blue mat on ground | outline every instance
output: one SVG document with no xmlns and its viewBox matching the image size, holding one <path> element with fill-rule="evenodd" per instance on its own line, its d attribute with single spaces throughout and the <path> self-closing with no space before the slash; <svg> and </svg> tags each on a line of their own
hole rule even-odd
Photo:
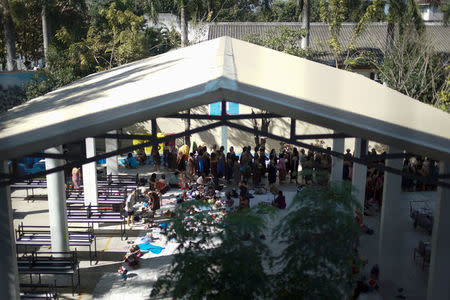
<svg viewBox="0 0 450 300">
<path fill-rule="evenodd" d="M 138 245 L 141 250 L 150 251 L 155 254 L 159 254 L 164 248 L 165 247 L 156 246 L 149 243 L 144 243 L 142 244 L 138 244 Z"/>
</svg>

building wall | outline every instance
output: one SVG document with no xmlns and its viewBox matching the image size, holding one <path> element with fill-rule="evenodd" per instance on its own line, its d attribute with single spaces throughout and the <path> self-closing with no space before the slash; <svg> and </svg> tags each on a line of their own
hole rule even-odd
<svg viewBox="0 0 450 300">
<path fill-rule="evenodd" d="M 5 88 L 7 88 L 13 86 L 22 86 L 23 84 L 28 82 L 36 73 L 32 71 L 28 71 L 30 72 L 0 72 L 0 87 Z"/>
<path fill-rule="evenodd" d="M 439 10 L 438 6 L 432 5 L 421 5 L 420 8 L 421 15 L 424 21 L 428 22 L 431 21 L 443 21 L 443 13 L 439 11 Z"/>
</svg>

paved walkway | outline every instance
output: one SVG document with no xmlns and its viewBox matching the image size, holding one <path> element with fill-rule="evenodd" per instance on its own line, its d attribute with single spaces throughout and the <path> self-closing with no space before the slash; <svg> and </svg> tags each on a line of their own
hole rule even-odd
<svg viewBox="0 0 450 300">
<path fill-rule="evenodd" d="M 87 258 L 87 251 L 82 250 L 80 254 L 84 260 L 80 262 L 81 274 L 81 294 L 73 296 L 69 293 L 63 293 L 64 299 L 148 299 L 151 287 L 161 272 L 170 264 L 176 243 L 172 242 L 166 244 L 163 234 L 154 244 L 165 247 L 161 254 L 148 253 L 143 257 L 140 269 L 130 271 L 130 276 L 126 281 L 119 278 L 117 272 L 128 245 L 125 240 L 120 240 L 119 225 L 115 226 L 102 226 L 97 237 L 97 246 L 99 253 L 99 262 L 91 267 Z M 417 246 L 419 240 L 431 240 L 430 236 L 425 232 L 419 229 L 415 230 L 409 217 L 409 200 L 427 200 L 434 201 L 436 192 L 415 192 L 413 193 L 402 193 L 401 200 L 404 206 L 404 213 L 398 217 L 403 219 L 408 228 L 403 237 L 403 245 L 404 259 L 399 263 L 399 267 L 404 266 L 403 278 L 399 278 L 398 286 L 402 286 L 406 291 L 407 299 L 425 299 L 426 293 L 427 271 L 423 271 L 419 262 L 414 263 L 412 258 L 413 248 Z M 26 225 L 48 225 L 48 210 L 46 197 L 32 201 L 25 200 L 25 191 L 16 191 L 12 194 L 15 228 L 21 221 Z M 365 235 L 361 236 L 360 249 L 361 255 L 369 260 L 366 270 L 367 274 L 371 266 L 377 263 L 379 232 L 379 212 L 371 216 L 365 216 L 365 223 L 374 230 L 374 235 Z M 142 226 L 138 226 L 133 230 L 129 232 L 129 239 L 132 240 L 147 233 Z M 295 186 L 287 184 L 281 188 L 287 193 L 287 203 L 291 200 L 295 192 Z M 387 286 L 381 292 L 385 295 L 384 299 L 394 299 L 394 292 Z M 138 168 L 139 173 L 147 176 L 153 172 L 152 168 L 148 166 Z M 172 207 L 175 203 L 163 200 L 163 212 Z M 36 190 L 35 194 L 45 195 L 46 190 Z M 133 173 L 137 170 L 121 169 L 127 173 Z M 173 190 L 169 195 L 174 194 Z"/>
<path fill-rule="evenodd" d="M 404 233 L 402 237 L 403 246 L 402 251 L 404 255 L 401 261 L 398 262 L 398 267 L 403 269 L 402 276 L 395 284 L 399 287 L 403 287 L 405 290 L 406 299 L 416 300 L 421 300 L 426 299 L 426 295 L 428 275 L 427 268 L 422 271 L 422 264 L 420 258 L 414 262 L 413 259 L 413 250 L 418 244 L 420 240 L 431 241 L 431 236 L 426 232 L 420 228 L 414 229 L 412 220 L 409 215 L 409 201 L 416 200 L 430 201 L 432 208 L 437 196 L 437 192 L 402 192 L 400 200 L 403 207 L 402 213 L 398 218 L 402 219 L 403 224 L 406 224 Z M 380 231 L 380 216 L 378 211 L 372 216 L 364 216 L 364 223 L 374 230 L 374 235 L 363 235 L 360 240 L 360 252 L 362 257 L 368 259 L 368 264 L 366 267 L 366 272 L 369 273 L 372 266 L 378 262 L 379 233 Z M 388 286 L 381 290 L 386 299 L 395 299 L 395 292 L 394 287 Z M 381 269 L 380 274 L 384 271 Z"/>
</svg>

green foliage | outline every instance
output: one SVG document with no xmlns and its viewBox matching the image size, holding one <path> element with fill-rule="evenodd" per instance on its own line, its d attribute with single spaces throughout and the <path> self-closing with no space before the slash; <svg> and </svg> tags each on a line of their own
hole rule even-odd
<svg viewBox="0 0 450 300">
<path fill-rule="evenodd" d="M 28 99 L 34 98 L 49 92 L 55 89 L 71 83 L 82 76 L 81 70 L 76 69 L 76 64 L 71 63 L 66 55 L 66 52 L 58 51 L 55 47 L 50 47 L 48 57 L 48 68 L 40 69 L 25 87 L 26 94 Z"/>
<path fill-rule="evenodd" d="M 268 276 L 263 272 L 262 256 L 268 254 L 268 250 L 259 237 L 264 227 L 263 219 L 251 210 L 241 214 L 233 213 L 225 215 L 221 211 L 214 210 L 207 204 L 197 201 L 192 201 L 183 204 L 176 210 L 168 237 L 176 239 L 179 244 L 175 258 L 169 272 L 158 280 L 154 286 L 151 296 L 170 293 L 174 299 L 179 298 L 202 299 L 200 298 L 229 299 L 241 298 L 248 299 L 264 295 L 267 288 Z"/>
<path fill-rule="evenodd" d="M 320 16 L 321 20 L 329 25 L 330 38 L 327 42 L 328 47 L 334 56 L 335 60 L 335 66 L 339 67 L 342 63 L 344 68 L 348 68 L 351 63 L 358 57 L 360 53 L 356 51 L 356 42 L 366 27 L 369 22 L 377 18 L 380 10 L 384 5 L 384 0 L 375 0 L 370 4 L 366 6 L 364 10 L 359 13 L 360 18 L 356 26 L 354 27 L 350 41 L 347 45 L 342 45 L 339 39 L 342 23 L 348 18 L 350 13 L 353 10 L 348 7 L 352 3 L 344 0 L 321 0 L 320 5 Z"/>
<path fill-rule="evenodd" d="M 2 88 L 4 87 L 0 86 L 0 112 L 4 112 L 13 107 L 21 104 L 25 101 L 26 97 L 25 91 L 24 91 L 22 87 L 17 86 L 13 86 L 6 88 Z"/>
<path fill-rule="evenodd" d="M 297 7 L 296 1 L 294 0 L 282 1 L 284 0 L 275 0 L 272 6 L 272 15 L 273 21 L 280 22 L 294 22 L 298 21 L 299 17 L 300 10 Z"/>
<path fill-rule="evenodd" d="M 100 7 L 98 13 L 98 18 L 102 19 L 104 26 L 90 26 L 88 32 L 86 41 L 88 45 L 92 47 L 93 51 L 93 55 L 98 65 L 98 70 L 107 69 L 141 58 L 145 56 L 144 40 L 145 36 L 143 30 L 144 17 L 135 15 L 134 13 L 126 8 L 122 11 L 120 5 L 113 1 L 108 7 Z"/>
<path fill-rule="evenodd" d="M 450 66 L 445 67 L 446 78 L 445 82 L 443 85 L 441 89 L 442 90 L 438 92 L 438 101 L 437 105 L 443 110 L 449 112 L 450 112 Z"/>
<path fill-rule="evenodd" d="M 41 11 L 41 7 L 37 1 L 10 1 L 10 7 L 13 18 L 16 35 L 16 51 L 31 60 L 37 60 L 43 56 L 43 52 L 41 50 L 43 37 L 42 39 L 41 19 L 40 15 Z"/>
<path fill-rule="evenodd" d="M 305 34 L 305 30 L 296 30 L 285 26 L 281 26 L 281 27 L 273 29 L 268 30 L 263 34 L 254 34 L 246 35 L 242 38 L 249 42 L 293 55 L 313 59 L 318 55 L 318 52 L 308 49 L 303 50 L 300 46 L 300 40 Z"/>
<path fill-rule="evenodd" d="M 91 73 L 107 69 L 136 60 L 165 52 L 172 48 L 179 46 L 180 36 L 174 29 L 163 28 L 157 29 L 143 29 L 144 17 L 135 14 L 133 1 L 119 0 L 113 0 L 100 3 L 96 2 L 92 4 L 89 18 L 82 18 L 85 22 L 85 31 L 74 30 L 71 26 L 62 26 L 56 32 L 49 50 L 47 67 L 39 72 L 26 88 L 27 99 L 31 99 L 68 84 Z M 85 16 L 81 12 L 79 16 Z"/>
<path fill-rule="evenodd" d="M 352 294 L 355 284 L 352 274 L 352 266 L 358 266 L 357 261 L 356 245 L 360 230 L 354 219 L 353 210 L 361 208 L 350 193 L 351 185 L 335 185 L 313 186 L 307 187 L 297 194 L 286 216 L 278 218 L 279 222 L 272 232 L 273 240 L 266 242 L 274 244 L 282 244 L 286 247 L 278 257 L 274 256 L 260 235 L 267 234 L 266 222 L 281 211 L 272 207 L 260 205 L 239 213 L 224 213 L 220 207 L 212 206 L 200 201 L 191 201 L 183 203 L 176 210 L 168 234 L 169 239 L 175 238 L 178 244 L 177 253 L 169 270 L 157 280 L 151 293 L 152 297 L 160 295 L 186 299 L 346 299 Z"/>
<path fill-rule="evenodd" d="M 357 201 L 352 197 L 348 186 L 341 184 L 337 184 L 330 186 L 308 186 L 298 193 L 293 202 L 294 207 L 276 229 L 277 236 L 281 238 L 287 246 L 278 259 L 278 263 L 283 265 L 282 276 L 278 276 L 277 286 L 284 287 L 280 299 L 347 299 L 355 287 L 355 283 L 351 269 L 352 263 L 357 261 L 356 244 L 360 230 L 354 219 L 354 210 L 359 207 Z"/>
<path fill-rule="evenodd" d="M 439 9 L 443 14 L 443 22 L 447 27 L 450 19 L 450 1 L 447 0 L 446 3 L 440 5 Z"/>
<path fill-rule="evenodd" d="M 448 76 L 448 70 L 445 69 L 445 58 L 435 52 L 430 43 L 426 40 L 425 36 L 416 32 L 415 29 L 410 27 L 409 29 L 405 28 L 404 34 L 397 37 L 394 42 L 393 47 L 384 57 L 382 65 L 377 66 L 381 79 L 386 82 L 388 86 L 406 95 L 422 102 L 435 105 L 439 103 L 439 95 L 448 91 L 448 87 L 445 83 Z"/>
</svg>

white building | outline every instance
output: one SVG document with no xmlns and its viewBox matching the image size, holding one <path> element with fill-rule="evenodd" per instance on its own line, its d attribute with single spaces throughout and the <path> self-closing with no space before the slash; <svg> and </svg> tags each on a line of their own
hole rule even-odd
<svg viewBox="0 0 450 300">
<path fill-rule="evenodd" d="M 439 0 L 419 0 L 417 3 L 422 17 L 425 22 L 439 22 L 443 21 L 443 13 L 439 11 L 439 6 L 444 3 Z"/>
</svg>

